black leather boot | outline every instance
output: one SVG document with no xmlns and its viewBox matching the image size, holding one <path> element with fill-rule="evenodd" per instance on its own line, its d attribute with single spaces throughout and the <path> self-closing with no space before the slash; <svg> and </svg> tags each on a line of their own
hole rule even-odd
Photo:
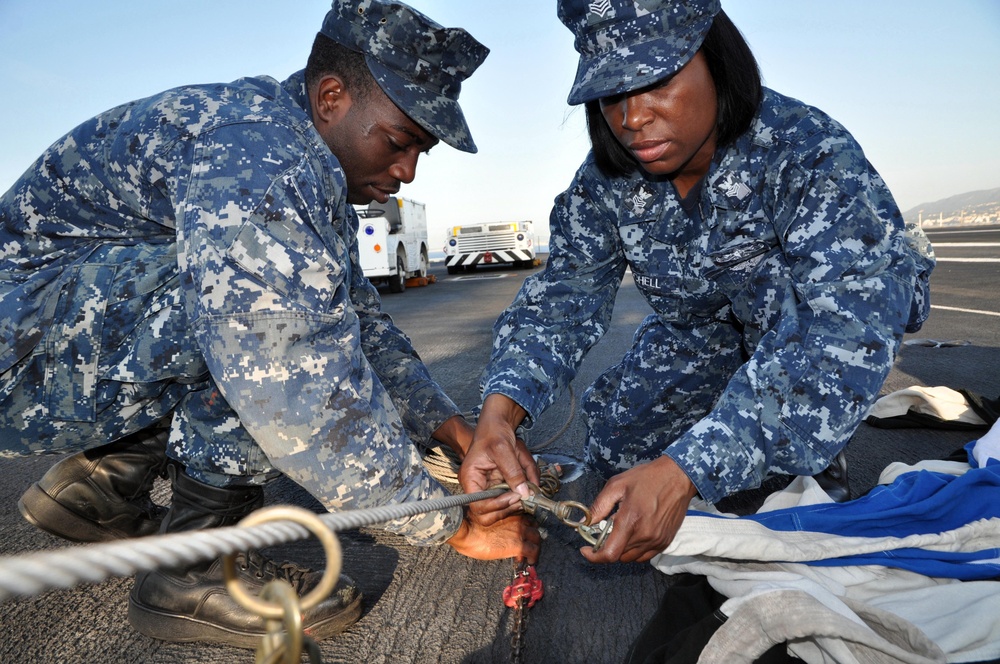
<svg viewBox="0 0 1000 664">
<path fill-rule="evenodd" d="M 221 559 L 180 569 L 166 569 L 138 574 L 130 594 L 128 617 L 133 628 L 144 635 L 165 641 L 215 643 L 247 648 L 258 648 L 265 633 L 265 621 L 241 606 L 228 594 L 223 577 Z M 170 510 L 163 523 L 162 532 L 179 532 L 234 525 L 264 502 L 262 487 L 241 487 L 219 488 L 206 485 L 189 477 L 181 470 L 171 467 L 173 498 Z M 361 595 L 350 578 L 342 574 L 332 595 L 304 613 L 302 624 L 307 634 L 317 640 L 342 632 L 357 620 L 361 612 Z M 323 573 L 289 563 L 277 564 L 253 550 L 237 555 L 237 573 L 241 584 L 251 593 L 257 595 L 265 584 L 275 579 L 288 581 L 301 597 L 317 585 Z"/>
<path fill-rule="evenodd" d="M 166 509 L 151 502 L 150 493 L 156 476 L 165 477 L 167 429 L 146 429 L 109 444 L 73 455 L 53 465 L 38 482 L 29 487 L 18 502 L 21 513 L 32 524 L 54 535 L 76 542 L 94 542 L 149 535 L 157 532 Z"/>
<path fill-rule="evenodd" d="M 850 500 L 851 496 L 846 455 L 845 451 L 841 450 L 828 467 L 819 474 L 813 476 L 819 485 L 830 497 L 834 502 L 841 503 Z"/>
</svg>

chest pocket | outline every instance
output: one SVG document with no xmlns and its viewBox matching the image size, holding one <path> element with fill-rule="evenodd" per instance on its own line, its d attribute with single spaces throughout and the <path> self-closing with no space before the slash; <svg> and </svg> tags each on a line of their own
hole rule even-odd
<svg viewBox="0 0 1000 664">
<path fill-rule="evenodd" d="M 705 239 L 702 233 L 688 223 L 674 224 L 659 219 L 623 225 L 619 229 L 626 257 L 631 267 L 635 283 L 650 305 L 663 321 L 682 329 L 694 327 L 725 317 L 726 296 L 705 273 Z"/>
<path fill-rule="evenodd" d="M 789 268 L 775 237 L 750 239 L 742 238 L 726 247 L 712 251 L 708 256 L 710 264 L 709 273 L 729 300 L 733 316 L 744 324 L 744 342 L 749 351 L 755 347 L 764 333 L 775 325 L 780 314 L 781 302 L 788 296 L 789 282 Z"/>
<path fill-rule="evenodd" d="M 776 249 L 776 243 L 772 243 L 759 239 L 751 239 L 720 249 L 711 252 L 708 256 L 710 263 L 706 273 L 709 278 L 719 281 L 727 293 L 734 294 L 746 287 L 756 269 L 764 259 L 766 254 Z"/>
<path fill-rule="evenodd" d="M 285 297 L 298 302 L 312 312 L 326 312 L 346 277 L 347 251 L 341 238 L 332 232 L 321 238 L 312 222 L 324 208 L 320 206 L 314 190 L 300 165 L 275 182 L 259 205 L 246 220 L 227 250 L 227 257 L 241 268 Z M 318 220 L 329 226 L 328 218 L 322 217 Z"/>
</svg>

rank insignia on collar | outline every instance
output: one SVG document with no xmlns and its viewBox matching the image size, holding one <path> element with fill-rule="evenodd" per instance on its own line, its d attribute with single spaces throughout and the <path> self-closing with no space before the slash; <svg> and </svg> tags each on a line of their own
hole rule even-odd
<svg viewBox="0 0 1000 664">
<path fill-rule="evenodd" d="M 610 0 L 596 0 L 589 3 L 589 8 L 590 12 L 604 18 L 606 15 L 612 8 Z"/>
<path fill-rule="evenodd" d="M 724 194 L 729 198 L 734 199 L 738 202 L 743 200 L 752 193 L 751 189 L 744 183 L 737 179 L 736 175 L 732 172 L 728 172 L 720 182 L 719 187 Z"/>
<path fill-rule="evenodd" d="M 645 211 L 648 204 L 654 193 L 651 186 L 647 183 L 643 182 L 638 184 L 626 198 L 624 202 L 625 206 L 633 215 L 638 216 L 642 215 Z"/>
</svg>

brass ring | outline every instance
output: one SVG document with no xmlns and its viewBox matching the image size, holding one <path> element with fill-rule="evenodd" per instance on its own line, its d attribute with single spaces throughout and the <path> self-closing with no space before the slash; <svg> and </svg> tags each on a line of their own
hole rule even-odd
<svg viewBox="0 0 1000 664">
<path fill-rule="evenodd" d="M 269 646 L 274 645 L 275 641 L 269 641 L 262 645 L 263 652 L 258 652 L 258 662 L 261 654 L 270 658 L 263 661 L 268 662 L 278 662 L 276 655 L 280 655 L 280 663 L 285 664 L 298 664 L 301 660 L 304 639 L 302 613 L 297 594 L 293 588 L 286 582 L 278 580 L 272 580 L 265 585 L 261 592 L 260 597 L 265 600 L 271 600 L 275 603 L 280 603 L 283 609 L 281 622 L 269 620 L 267 624 L 268 630 L 265 639 L 280 638 L 282 633 L 276 630 L 279 624 L 284 627 L 285 640 L 277 648 L 267 652 Z"/>
<path fill-rule="evenodd" d="M 316 514 L 303 508 L 287 506 L 276 506 L 262 509 L 252 513 L 238 523 L 242 526 L 252 526 L 267 522 L 284 520 L 296 522 L 311 531 L 323 545 L 327 560 L 327 566 L 318 585 L 299 601 L 303 612 L 313 607 L 330 595 L 337 583 L 342 565 L 342 553 L 338 539 Z M 241 606 L 266 619 L 280 620 L 284 615 L 284 610 L 279 604 L 263 601 L 247 592 L 237 580 L 235 566 L 235 553 L 223 556 L 223 573 L 228 591 Z"/>
<path fill-rule="evenodd" d="M 581 526 L 587 526 L 591 525 L 591 513 L 588 507 L 581 503 L 576 501 L 561 501 L 560 506 L 564 508 L 565 517 L 559 517 L 564 524 L 575 528 Z M 579 509 L 585 517 L 579 521 L 574 521 L 569 518 L 572 509 Z"/>
<path fill-rule="evenodd" d="M 614 523 L 613 518 L 608 518 L 606 525 L 601 532 L 593 546 L 595 552 L 599 551 L 612 531 Z"/>
</svg>

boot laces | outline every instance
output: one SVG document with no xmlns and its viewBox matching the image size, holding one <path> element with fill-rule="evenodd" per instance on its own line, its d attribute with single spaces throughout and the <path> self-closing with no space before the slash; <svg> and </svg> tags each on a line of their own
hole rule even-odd
<svg viewBox="0 0 1000 664">
<path fill-rule="evenodd" d="M 286 581 L 299 593 L 304 592 L 307 578 L 313 571 L 290 562 L 277 563 L 254 550 L 251 550 L 241 554 L 240 569 L 245 572 L 251 572 L 257 579 L 265 582 L 277 579 Z"/>
<path fill-rule="evenodd" d="M 168 508 L 155 503 L 149 495 L 135 497 L 128 501 L 132 505 L 141 511 L 147 517 L 151 519 L 162 519 L 166 513 Z"/>
</svg>

